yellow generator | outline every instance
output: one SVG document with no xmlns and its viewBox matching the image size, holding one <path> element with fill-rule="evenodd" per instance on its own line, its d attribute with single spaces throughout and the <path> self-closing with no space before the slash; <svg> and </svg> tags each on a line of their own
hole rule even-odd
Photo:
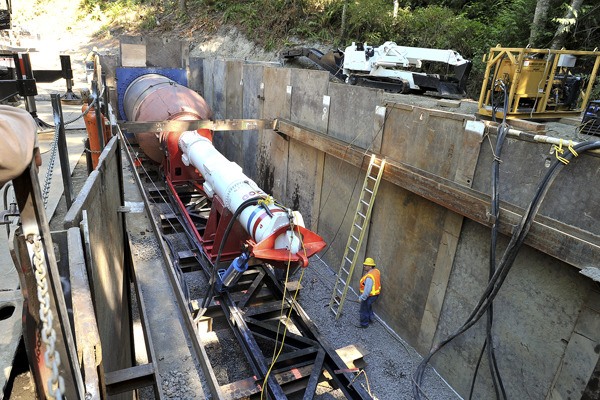
<svg viewBox="0 0 600 400">
<path fill-rule="evenodd" d="M 591 94 L 600 63 L 600 52 L 519 48 L 504 48 L 499 47 L 491 48 L 486 60 L 486 69 L 479 100 L 479 114 L 501 118 L 506 114 L 507 118 L 536 119 L 558 118 L 572 116 L 579 117 L 585 108 Z"/>
</svg>

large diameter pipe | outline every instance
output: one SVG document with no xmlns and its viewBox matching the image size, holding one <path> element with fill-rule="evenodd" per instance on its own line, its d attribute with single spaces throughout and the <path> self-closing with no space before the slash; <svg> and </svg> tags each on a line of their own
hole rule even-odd
<svg viewBox="0 0 600 400">
<path fill-rule="evenodd" d="M 126 89 L 123 100 L 123 108 L 127 119 L 136 122 L 142 122 L 172 120 L 204 120 L 212 118 L 212 112 L 202 96 L 187 87 L 178 84 L 167 77 L 157 74 L 145 74 L 135 79 Z M 141 148 L 148 157 L 157 162 L 163 162 L 165 152 L 161 145 L 158 134 L 148 133 L 139 133 L 135 135 Z"/>
<path fill-rule="evenodd" d="M 193 165 L 205 179 L 203 187 L 208 197 L 212 198 L 215 194 L 219 196 L 227 209 L 233 213 L 248 199 L 261 199 L 267 197 L 266 193 L 251 179 L 245 175 L 239 165 L 226 159 L 219 151 L 215 149 L 211 141 L 194 131 L 186 131 L 179 136 L 178 145 L 182 153 L 182 162 L 186 165 Z M 269 242 L 263 246 L 277 250 L 285 250 L 285 254 L 265 251 L 265 255 L 281 261 L 286 261 L 284 255 L 288 252 L 299 257 L 305 267 L 308 262 L 307 258 L 319 251 L 325 246 L 325 242 L 317 235 L 307 230 L 304 226 L 303 218 L 298 211 L 292 211 L 271 203 L 246 207 L 239 215 L 238 221 L 254 241 L 259 244 Z"/>
</svg>

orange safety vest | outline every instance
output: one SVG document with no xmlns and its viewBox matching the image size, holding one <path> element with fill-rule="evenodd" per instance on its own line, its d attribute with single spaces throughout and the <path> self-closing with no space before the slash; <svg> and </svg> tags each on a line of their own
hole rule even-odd
<svg viewBox="0 0 600 400">
<path fill-rule="evenodd" d="M 360 293 L 362 294 L 364 291 L 365 282 L 368 276 L 372 279 L 373 283 L 371 292 L 369 296 L 379 295 L 381 291 L 380 272 L 378 269 L 374 268 L 361 278 L 360 283 Z"/>
</svg>

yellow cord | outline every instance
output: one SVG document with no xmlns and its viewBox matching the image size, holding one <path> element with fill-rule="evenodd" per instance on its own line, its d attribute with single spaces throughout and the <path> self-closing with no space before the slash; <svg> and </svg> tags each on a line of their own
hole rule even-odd
<svg viewBox="0 0 600 400">
<path fill-rule="evenodd" d="M 573 154 L 573 156 L 577 157 L 578 155 L 577 151 L 573 148 L 573 143 L 570 139 L 569 141 L 569 145 L 568 147 L 569 151 Z"/>
<path fill-rule="evenodd" d="M 561 138 L 558 146 L 554 145 L 552 147 L 554 150 L 555 155 L 557 159 L 565 165 L 569 163 L 569 160 L 561 156 L 564 152 L 564 148 L 563 150 L 562 145 L 563 140 Z M 574 148 L 573 150 L 570 143 L 569 148 L 570 150 L 575 151 Z"/>
<path fill-rule="evenodd" d="M 258 200 L 257 204 L 260 205 L 268 206 L 274 204 L 274 202 L 275 202 L 273 197 L 269 195 L 266 196 L 266 197 L 259 200 Z"/>
<path fill-rule="evenodd" d="M 290 318 L 293 310 L 293 305 L 296 301 L 299 291 L 305 270 L 305 268 L 302 268 L 302 272 L 299 279 L 297 287 L 294 294 L 292 303 L 287 316 L 281 343 L 278 351 L 276 351 L 277 347 L 275 345 L 271 364 L 265 376 L 261 389 L 261 395 L 260 399 L 263 400 L 264 390 L 267 385 L 267 381 L 274 366 L 283 349 L 287 331 L 287 322 Z M 280 316 L 276 337 L 276 344 L 279 336 L 279 331 L 283 317 L 287 290 L 287 286 L 289 277 L 289 273 L 291 262 L 291 252 L 289 252 L 288 262 L 284 287 L 284 291 L 281 305 Z M 298 232 L 303 251 L 306 257 L 306 250 L 298 227 Z"/>
</svg>

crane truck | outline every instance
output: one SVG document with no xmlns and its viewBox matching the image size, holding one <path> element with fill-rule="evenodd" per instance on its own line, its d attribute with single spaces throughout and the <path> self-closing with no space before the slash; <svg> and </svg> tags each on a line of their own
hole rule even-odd
<svg viewBox="0 0 600 400">
<path fill-rule="evenodd" d="M 466 84 L 472 65 L 471 61 L 464 58 L 456 51 L 448 50 L 400 46 L 390 40 L 377 47 L 353 42 L 343 51 L 337 49 L 325 53 L 313 48 L 298 48 L 287 50 L 282 53 L 284 60 L 299 57 L 306 57 L 338 78 L 349 84 L 357 84 L 380 88 L 389 91 L 403 93 L 415 92 L 432 94 L 442 97 L 459 98 L 464 96 Z"/>
</svg>

